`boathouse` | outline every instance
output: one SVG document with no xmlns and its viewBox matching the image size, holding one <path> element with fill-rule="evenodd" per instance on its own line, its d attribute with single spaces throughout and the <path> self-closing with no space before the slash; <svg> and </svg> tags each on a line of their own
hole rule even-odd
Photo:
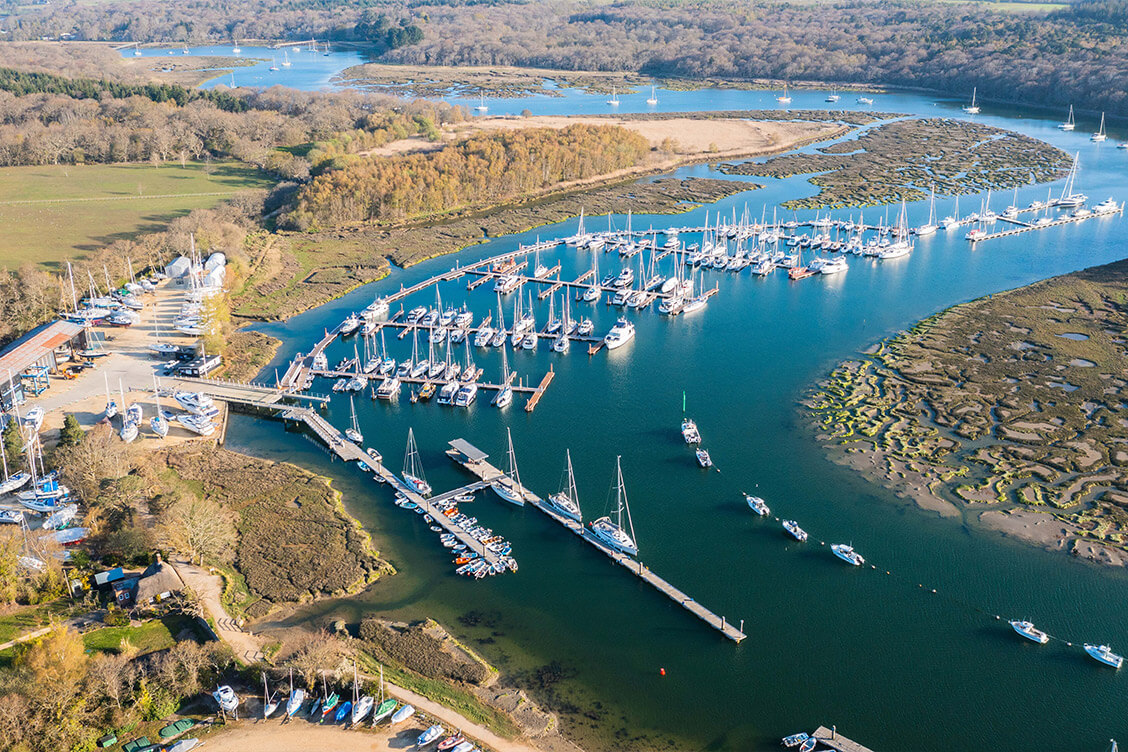
<svg viewBox="0 0 1128 752">
<path fill-rule="evenodd" d="M 60 363 L 70 359 L 73 353 L 85 346 L 85 329 L 79 324 L 60 320 L 39 327 L 21 337 L 0 351 L 0 408 L 6 411 L 25 401 L 29 395 L 40 394 L 48 385 L 48 373 L 58 373 Z"/>
</svg>

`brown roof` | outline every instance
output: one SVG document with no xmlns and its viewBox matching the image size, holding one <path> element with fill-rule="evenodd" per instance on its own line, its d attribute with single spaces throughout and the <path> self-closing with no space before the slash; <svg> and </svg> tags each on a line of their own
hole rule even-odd
<svg viewBox="0 0 1128 752">
<path fill-rule="evenodd" d="M 82 325 L 64 321 L 56 321 L 25 337 L 0 353 L 0 377 L 5 378 L 9 370 L 14 375 L 28 368 L 60 346 L 76 337 L 83 329 Z"/>
<path fill-rule="evenodd" d="M 176 570 L 167 563 L 159 560 L 147 568 L 138 583 L 135 599 L 137 603 L 145 603 L 161 594 L 179 592 L 184 588 L 184 584 Z"/>
</svg>

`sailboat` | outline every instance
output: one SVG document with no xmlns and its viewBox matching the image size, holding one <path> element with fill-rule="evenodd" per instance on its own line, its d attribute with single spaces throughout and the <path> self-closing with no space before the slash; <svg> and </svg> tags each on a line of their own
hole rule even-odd
<svg viewBox="0 0 1128 752">
<path fill-rule="evenodd" d="M 935 191 L 933 186 L 930 197 L 929 216 L 927 223 L 916 228 L 914 232 L 919 237 L 931 235 L 935 233 L 938 229 L 935 223 Z"/>
<path fill-rule="evenodd" d="M 107 400 L 104 415 L 105 419 L 109 420 L 116 416 L 118 412 L 118 406 L 116 402 L 112 400 L 108 384 L 108 373 L 104 373 Z"/>
<path fill-rule="evenodd" d="M 269 69 L 271 72 L 275 72 L 280 71 L 276 61 L 276 57 L 272 55 L 272 63 Z"/>
<path fill-rule="evenodd" d="M 479 104 L 475 108 L 476 111 L 484 113 L 484 112 L 488 111 L 488 107 L 484 101 L 484 94 L 480 94 L 480 100 Z"/>
<path fill-rule="evenodd" d="M 137 438 L 139 431 L 139 421 L 133 419 L 136 414 L 133 409 L 136 405 L 130 405 L 122 415 L 122 424 L 119 435 L 122 440 L 126 443 L 130 443 Z M 124 392 L 122 384 L 119 379 L 119 389 L 121 393 L 121 399 L 123 406 L 125 403 Z"/>
<path fill-rule="evenodd" d="M 572 463 L 570 456 L 570 450 L 566 450 L 566 465 L 567 483 L 564 489 L 557 493 L 550 496 L 548 500 L 552 508 L 565 516 L 578 522 L 582 522 L 582 513 L 579 506 Z"/>
<path fill-rule="evenodd" d="M 364 441 L 363 435 L 359 429 L 358 421 L 355 409 L 355 404 L 354 399 L 350 394 L 351 420 L 351 426 L 345 432 L 346 437 L 355 443 L 359 444 Z"/>
<path fill-rule="evenodd" d="M 300 709 L 304 702 L 306 695 L 305 690 L 301 688 L 295 689 L 293 685 L 293 670 L 291 667 L 290 672 L 290 685 L 291 691 L 286 706 L 286 714 L 287 718 L 294 716 Z"/>
<path fill-rule="evenodd" d="M 779 104 L 790 104 L 792 100 L 788 93 L 787 86 L 785 83 L 783 89 L 783 94 L 776 99 Z"/>
<path fill-rule="evenodd" d="M 1061 194 L 1058 198 L 1053 201 L 1053 205 L 1066 208 L 1075 208 L 1081 206 L 1087 199 L 1087 195 L 1076 192 L 1074 186 L 1079 164 L 1079 153 L 1075 153 L 1074 159 L 1069 172 L 1064 182 Z"/>
<path fill-rule="evenodd" d="M 651 96 L 645 101 L 648 106 L 655 106 L 658 104 L 658 100 L 656 96 L 656 87 L 652 86 Z"/>
<path fill-rule="evenodd" d="M 836 88 L 833 92 L 826 97 L 825 101 L 829 103 L 835 103 L 840 100 L 840 96 Z"/>
<path fill-rule="evenodd" d="M 6 494 L 17 490 L 23 486 L 31 479 L 31 475 L 26 472 L 20 472 L 10 476 L 9 475 L 5 451 L 1 440 L 0 443 L 0 459 L 3 463 L 4 481 L 0 486 L 0 494 Z"/>
<path fill-rule="evenodd" d="M 491 487 L 502 499 L 518 506 L 524 506 L 525 500 L 517 467 L 510 428 L 507 428 L 508 448 L 507 453 L 508 467 L 504 476 L 491 483 Z"/>
<path fill-rule="evenodd" d="M 380 702 L 376 707 L 373 716 L 372 726 L 374 726 L 378 723 L 392 714 L 395 710 L 398 704 L 396 700 L 384 697 L 384 685 L 383 668 L 381 665 L 380 670 Z"/>
<path fill-rule="evenodd" d="M 273 696 L 269 694 L 267 681 L 265 673 L 262 674 L 264 687 L 263 704 L 263 718 L 266 719 L 270 717 L 278 708 L 278 703 Z"/>
<path fill-rule="evenodd" d="M 976 102 L 976 87 L 973 87 L 973 94 L 970 105 L 962 107 L 962 110 L 968 114 L 980 114 L 980 109 Z"/>
<path fill-rule="evenodd" d="M 638 550 L 634 532 L 621 469 L 621 455 L 617 459 L 617 503 L 613 521 L 611 516 L 605 516 L 590 523 L 590 532 L 598 541 L 616 550 L 633 556 L 638 554 Z M 624 511 L 626 515 L 626 528 L 623 519 Z"/>
<path fill-rule="evenodd" d="M 154 376 L 154 397 L 155 413 L 154 417 L 150 419 L 150 425 L 153 431 L 162 439 L 166 437 L 169 431 L 169 422 L 164 416 L 161 411 L 159 400 L 159 382 Z"/>
<path fill-rule="evenodd" d="M 511 378 L 507 362 L 506 350 L 503 347 L 502 352 L 503 378 L 501 387 L 493 402 L 494 406 L 500 409 L 508 406 L 513 400 L 513 390 L 511 384 Z"/>
<path fill-rule="evenodd" d="M 1058 125 L 1058 129 L 1065 131 L 1073 131 L 1075 128 L 1075 124 L 1074 111 L 1072 105 L 1070 105 L 1068 114 L 1067 121 Z"/>
<path fill-rule="evenodd" d="M 359 690 L 357 680 L 357 674 L 356 663 L 354 659 L 354 676 L 353 689 L 354 699 L 351 717 L 351 723 L 354 725 L 361 723 L 368 715 L 372 710 L 374 703 L 374 699 L 371 695 L 359 696 Z"/>
<path fill-rule="evenodd" d="M 1090 140 L 1094 142 L 1102 142 L 1106 140 L 1107 136 L 1105 132 L 1105 113 L 1102 112 L 1099 129 L 1097 133 L 1092 134 Z"/>
<path fill-rule="evenodd" d="M 427 497 L 431 495 L 432 489 L 425 479 L 412 429 L 409 427 L 408 439 L 403 472 L 404 483 L 414 491 L 422 496 Z"/>
<path fill-rule="evenodd" d="M 620 102 L 616 92 L 615 87 L 612 87 L 612 91 L 611 98 L 606 103 L 614 107 L 619 106 Z"/>
</svg>

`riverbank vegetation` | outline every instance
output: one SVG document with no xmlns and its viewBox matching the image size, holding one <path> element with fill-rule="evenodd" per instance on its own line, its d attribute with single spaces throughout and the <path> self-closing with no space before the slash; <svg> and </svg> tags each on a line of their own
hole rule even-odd
<svg viewBox="0 0 1128 752">
<path fill-rule="evenodd" d="M 929 495 L 975 510 L 1038 512 L 1064 526 L 1064 534 L 1044 543 L 1102 560 L 1119 559 L 1128 548 L 1128 425 L 1121 417 L 1128 370 L 1128 310 L 1128 263 L 1123 261 L 1055 278 L 951 308 L 880 344 L 868 358 L 840 365 L 809 401 L 823 437 L 854 464 L 902 490 L 912 484 Z M 1014 534 L 1031 538 L 1034 532 L 1020 527 Z"/>
<path fill-rule="evenodd" d="M 234 555 L 230 560 L 246 584 L 248 598 L 240 609 L 251 616 L 262 616 L 278 604 L 358 591 L 390 569 L 373 549 L 368 535 L 343 509 L 339 495 L 325 479 L 286 463 L 275 463 L 195 443 L 170 450 L 161 457 L 169 470 L 164 476 L 168 499 L 195 498 L 212 503 L 232 516 L 238 542 L 227 549 Z"/>
<path fill-rule="evenodd" d="M 1068 171 L 1070 155 L 1046 143 L 1025 135 L 963 120 L 930 118 L 895 121 L 866 130 L 856 140 L 846 140 L 808 152 L 775 157 L 762 162 L 744 162 L 722 166 L 725 173 L 782 178 L 800 174 L 818 173 L 809 181 L 821 189 L 816 196 L 783 202 L 787 209 L 862 207 L 927 198 L 932 187 L 940 195 L 956 195 L 1006 189 L 1059 179 Z"/>
<path fill-rule="evenodd" d="M 576 125 L 563 129 L 532 129 L 476 135 L 433 153 L 352 161 L 338 169 L 328 169 L 303 187 L 287 222 L 297 230 L 367 221 L 401 222 L 454 212 L 467 207 L 483 207 L 503 203 L 561 183 L 583 180 L 638 165 L 649 151 L 649 144 L 641 136 L 620 127 Z"/>
</svg>

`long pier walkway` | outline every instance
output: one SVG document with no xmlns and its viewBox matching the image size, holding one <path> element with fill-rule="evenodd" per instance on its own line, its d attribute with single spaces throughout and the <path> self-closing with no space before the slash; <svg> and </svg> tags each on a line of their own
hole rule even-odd
<svg viewBox="0 0 1128 752">
<path fill-rule="evenodd" d="M 446 452 L 453 460 L 487 483 L 500 483 L 520 493 L 528 504 L 532 505 L 606 555 L 612 560 L 678 604 L 729 639 L 739 643 L 747 636 L 723 617 L 717 615 L 653 572 L 640 561 L 609 548 L 592 535 L 583 525 L 554 511 L 544 500 L 524 486 L 514 489 L 514 482 L 500 470 L 486 461 L 487 455 L 463 440 L 459 439 L 450 443 L 452 448 Z"/>
</svg>

